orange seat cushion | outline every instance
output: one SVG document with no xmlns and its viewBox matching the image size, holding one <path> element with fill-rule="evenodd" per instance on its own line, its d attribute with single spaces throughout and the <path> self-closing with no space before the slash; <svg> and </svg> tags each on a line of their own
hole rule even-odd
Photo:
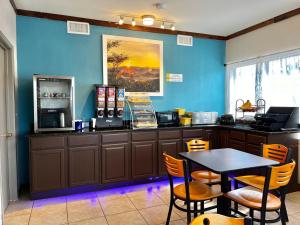
<svg viewBox="0 0 300 225">
<path fill-rule="evenodd" d="M 189 186 L 190 198 L 191 201 L 201 201 L 210 199 L 218 197 L 222 195 L 222 192 L 216 188 L 212 188 L 207 185 L 202 183 L 198 181 L 191 181 L 193 182 L 189 182 Z M 178 198 L 182 200 L 186 200 L 186 193 L 185 184 L 181 184 L 174 187 L 174 195 Z"/>
<path fill-rule="evenodd" d="M 265 177 L 264 176 L 248 175 L 247 176 L 243 176 L 235 177 L 234 179 L 239 181 L 240 182 L 245 184 L 251 186 L 255 187 L 261 190 L 263 190 L 265 181 Z M 270 185 L 269 190 L 273 190 L 278 188 L 278 186 Z"/>
<path fill-rule="evenodd" d="M 207 184 L 215 183 L 219 183 L 221 180 L 221 176 L 218 174 L 205 170 L 198 170 L 200 171 L 195 171 L 191 173 L 191 175 L 192 179 L 196 181 L 200 181 Z"/>
<path fill-rule="evenodd" d="M 249 186 L 231 191 L 225 194 L 225 196 L 236 202 L 249 208 L 256 209 L 261 209 L 262 201 L 262 195 L 263 195 L 262 191 L 254 187 Z M 268 195 L 267 202 L 267 208 L 266 206 L 267 211 L 273 211 L 279 209 L 281 205 L 281 202 L 279 198 L 274 195 L 269 193 Z"/>
</svg>

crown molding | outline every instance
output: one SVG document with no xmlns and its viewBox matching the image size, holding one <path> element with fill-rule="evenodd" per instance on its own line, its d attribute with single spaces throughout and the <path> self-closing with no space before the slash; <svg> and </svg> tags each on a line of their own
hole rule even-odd
<svg viewBox="0 0 300 225">
<path fill-rule="evenodd" d="M 182 31 L 177 30 L 173 31 L 168 29 L 164 29 L 152 27 L 138 26 L 134 26 L 127 24 L 120 25 L 118 24 L 119 23 L 100 20 L 90 19 L 79 17 L 70 16 L 58 14 L 47 13 L 34 11 L 24 10 L 18 9 L 17 11 L 17 15 L 34 17 L 48 19 L 64 21 L 69 21 L 67 20 L 82 22 L 86 22 L 92 25 L 96 25 L 100 26 L 111 27 L 136 31 L 147 32 L 166 34 L 173 35 L 179 35 L 177 34 L 185 35 L 189 35 L 194 37 L 201 38 L 219 40 L 226 40 L 226 36 L 213 35 L 201 33 Z"/>
<path fill-rule="evenodd" d="M 14 0 L 10 0 L 10 2 L 15 11 L 17 15 L 33 17 L 48 19 L 54 20 L 67 21 L 69 20 L 82 22 L 86 22 L 93 25 L 118 28 L 119 29 L 124 29 L 136 31 L 158 33 L 162 34 L 177 35 L 179 34 L 184 35 L 189 35 L 194 37 L 201 38 L 217 40 L 229 40 L 270 25 L 277 23 L 295 16 L 300 14 L 300 8 L 295 9 L 282 14 L 249 27 L 246 28 L 231 34 L 227 36 L 214 35 L 194 32 L 182 31 L 177 30 L 173 31 L 168 29 L 162 29 L 153 27 L 137 26 L 132 26 L 128 24 L 119 25 L 118 23 L 114 22 L 99 20 L 85 18 L 65 15 L 49 13 L 40 12 L 27 10 L 17 9 L 16 5 Z"/>
<path fill-rule="evenodd" d="M 226 39 L 227 40 L 240 36 L 253 31 L 269 25 L 277 23 L 290 18 L 292 17 L 300 14 L 300 8 L 296 8 L 298 9 L 295 9 L 277 16 L 262 22 L 249 27 L 234 33 L 227 36 Z"/>
</svg>

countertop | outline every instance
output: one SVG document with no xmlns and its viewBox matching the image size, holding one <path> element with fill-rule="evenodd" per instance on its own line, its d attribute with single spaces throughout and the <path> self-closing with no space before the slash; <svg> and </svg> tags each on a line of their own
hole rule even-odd
<svg viewBox="0 0 300 225">
<path fill-rule="evenodd" d="M 32 133 L 27 136 L 55 136 L 60 135 L 58 136 L 65 135 L 78 135 L 93 134 L 98 133 L 119 132 L 133 132 L 157 130 L 162 130 L 183 129 L 210 129 L 208 128 L 215 129 L 219 129 L 217 128 L 232 130 L 232 129 L 236 130 L 245 131 L 256 133 L 269 135 L 296 133 L 300 133 L 300 129 L 287 130 L 272 132 L 262 131 L 252 128 L 248 125 L 225 125 L 214 124 L 210 125 L 199 125 L 185 126 L 165 127 L 161 127 L 149 129 L 140 129 L 134 130 L 129 128 L 123 127 L 125 128 L 108 128 L 96 130 L 92 130 L 87 128 L 82 130 L 83 131 L 74 131 L 54 132 L 50 132 Z"/>
</svg>

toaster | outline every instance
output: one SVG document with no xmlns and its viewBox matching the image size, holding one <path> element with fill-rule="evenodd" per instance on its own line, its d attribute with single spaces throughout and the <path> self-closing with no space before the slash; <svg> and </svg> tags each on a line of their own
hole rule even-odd
<svg viewBox="0 0 300 225">
<path fill-rule="evenodd" d="M 218 114 L 217 112 L 193 112 L 192 115 L 192 123 L 193 125 L 200 124 L 215 124 L 217 122 Z"/>
</svg>

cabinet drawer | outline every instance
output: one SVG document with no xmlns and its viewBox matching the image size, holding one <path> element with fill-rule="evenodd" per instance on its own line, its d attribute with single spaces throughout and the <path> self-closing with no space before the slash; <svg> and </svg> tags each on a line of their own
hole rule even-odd
<svg viewBox="0 0 300 225">
<path fill-rule="evenodd" d="M 204 134 L 204 130 L 202 129 L 185 129 L 187 130 L 183 130 L 183 138 L 203 138 Z"/>
<path fill-rule="evenodd" d="M 179 130 L 168 130 L 166 131 L 159 131 L 159 139 L 177 139 L 181 138 L 181 131 Z"/>
<path fill-rule="evenodd" d="M 247 143 L 253 144 L 255 145 L 259 145 L 263 143 L 266 143 L 266 137 L 264 136 L 256 135 L 252 134 L 248 134 L 247 137 Z"/>
<path fill-rule="evenodd" d="M 30 144 L 31 150 L 35 150 L 52 149 L 64 149 L 65 145 L 65 137 L 63 136 L 58 136 L 60 137 L 54 136 L 52 137 L 50 136 L 46 137 L 34 137 L 30 138 Z"/>
<path fill-rule="evenodd" d="M 149 141 L 156 140 L 157 136 L 157 135 L 155 131 L 150 131 L 148 132 L 133 132 L 132 135 L 132 141 Z"/>
<path fill-rule="evenodd" d="M 103 134 L 102 137 L 102 144 L 111 143 L 121 143 L 128 142 L 129 140 L 129 133 L 111 133 L 109 134 Z"/>
<path fill-rule="evenodd" d="M 230 131 L 230 138 L 233 139 L 239 140 L 241 141 L 245 141 L 245 132 L 239 131 Z"/>
<path fill-rule="evenodd" d="M 98 140 L 98 135 L 71 135 L 73 136 L 68 136 L 68 141 L 69 147 L 73 147 L 84 146 L 98 145 L 99 141 Z"/>
</svg>

